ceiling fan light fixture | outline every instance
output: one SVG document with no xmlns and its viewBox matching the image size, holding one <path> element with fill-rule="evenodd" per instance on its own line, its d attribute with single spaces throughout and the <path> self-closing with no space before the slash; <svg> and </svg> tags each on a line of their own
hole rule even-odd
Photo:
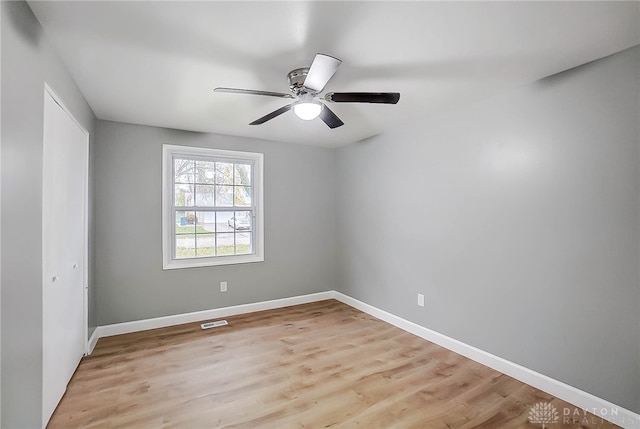
<svg viewBox="0 0 640 429">
<path fill-rule="evenodd" d="M 317 102 L 313 102 L 303 101 L 304 102 L 297 103 L 293 106 L 293 110 L 296 115 L 301 119 L 306 120 L 312 120 L 318 117 L 322 110 L 323 105 Z"/>
</svg>

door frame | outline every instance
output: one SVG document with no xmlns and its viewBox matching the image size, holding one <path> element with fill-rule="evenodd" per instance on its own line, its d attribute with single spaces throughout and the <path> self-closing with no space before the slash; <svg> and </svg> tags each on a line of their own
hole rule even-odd
<svg viewBox="0 0 640 429">
<path fill-rule="evenodd" d="M 83 335 L 83 345 L 85 357 L 89 354 L 88 322 L 88 287 L 89 255 L 89 245 L 88 241 L 89 223 L 89 157 L 90 143 L 89 145 L 90 134 L 86 128 L 79 122 L 66 106 L 62 100 L 46 81 L 44 87 L 45 96 L 50 96 L 62 109 L 80 129 L 85 136 L 85 152 L 86 156 L 84 160 L 84 196 L 83 245 Z"/>
</svg>

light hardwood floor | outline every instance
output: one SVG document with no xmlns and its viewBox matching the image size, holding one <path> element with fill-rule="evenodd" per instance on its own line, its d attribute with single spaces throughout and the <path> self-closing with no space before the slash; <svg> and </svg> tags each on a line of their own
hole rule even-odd
<svg viewBox="0 0 640 429">
<path fill-rule="evenodd" d="M 529 410 L 536 404 L 549 402 L 557 409 L 560 421 L 546 428 L 611 428 L 617 427 L 592 415 L 580 415 L 575 422 L 564 422 L 564 407 L 574 412 L 575 407 L 511 378 L 372 317 L 335 300 L 314 303 L 230 317 L 228 326 L 204 330 L 196 323 L 100 339 L 92 355 L 83 359 L 49 424 L 49 428 L 354 428 L 542 428 L 541 424 L 528 423 Z"/>
</svg>

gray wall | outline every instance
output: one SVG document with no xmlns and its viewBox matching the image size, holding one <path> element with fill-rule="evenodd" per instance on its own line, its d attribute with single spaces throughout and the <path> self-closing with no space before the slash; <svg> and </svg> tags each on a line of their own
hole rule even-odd
<svg viewBox="0 0 640 429">
<path fill-rule="evenodd" d="M 2 230 L 1 253 L 2 257 L 1 300 L 2 379 L 0 386 L 2 393 L 2 419 L 0 426 L 4 428 L 35 428 L 41 426 L 42 356 L 42 172 L 42 152 L 44 87 L 45 81 L 52 87 L 83 126 L 93 135 L 95 128 L 95 117 L 71 78 L 45 38 L 41 28 L 25 2 L 3 2 L 0 6 L 2 10 L 1 36 L 2 116 L 1 214 Z M 91 316 L 95 327 L 95 313 L 92 308 Z"/>
<path fill-rule="evenodd" d="M 639 342 L 640 338 L 639 249 L 639 99 L 640 51 L 637 47 L 554 76 L 494 98 L 417 122 L 398 130 L 338 150 L 338 204 L 340 215 L 337 225 L 338 281 L 341 291 L 370 304 L 636 411 L 640 412 Z M 426 308 L 417 307 L 417 293 L 426 294 Z"/>
<path fill-rule="evenodd" d="M 98 324 L 102 325 L 293 296 L 330 290 L 335 288 L 334 257 L 335 244 L 334 230 L 335 151 L 316 147 L 272 142 L 252 139 L 196 133 L 112 122 L 98 121 L 96 153 L 96 231 Z M 259 152 L 264 153 L 265 235 L 265 261 L 258 263 L 162 271 L 161 239 L 161 149 L 163 143 Z M 219 281 L 228 281 L 229 292 L 219 292 Z"/>
</svg>

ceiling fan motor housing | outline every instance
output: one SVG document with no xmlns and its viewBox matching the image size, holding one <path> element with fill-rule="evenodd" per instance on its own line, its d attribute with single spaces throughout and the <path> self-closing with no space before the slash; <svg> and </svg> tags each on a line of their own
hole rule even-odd
<svg viewBox="0 0 640 429">
<path fill-rule="evenodd" d="M 301 93 L 314 93 L 308 89 L 303 86 L 309 71 L 309 67 L 295 69 L 291 71 L 287 74 L 290 89 L 295 95 L 299 95 Z"/>
</svg>

